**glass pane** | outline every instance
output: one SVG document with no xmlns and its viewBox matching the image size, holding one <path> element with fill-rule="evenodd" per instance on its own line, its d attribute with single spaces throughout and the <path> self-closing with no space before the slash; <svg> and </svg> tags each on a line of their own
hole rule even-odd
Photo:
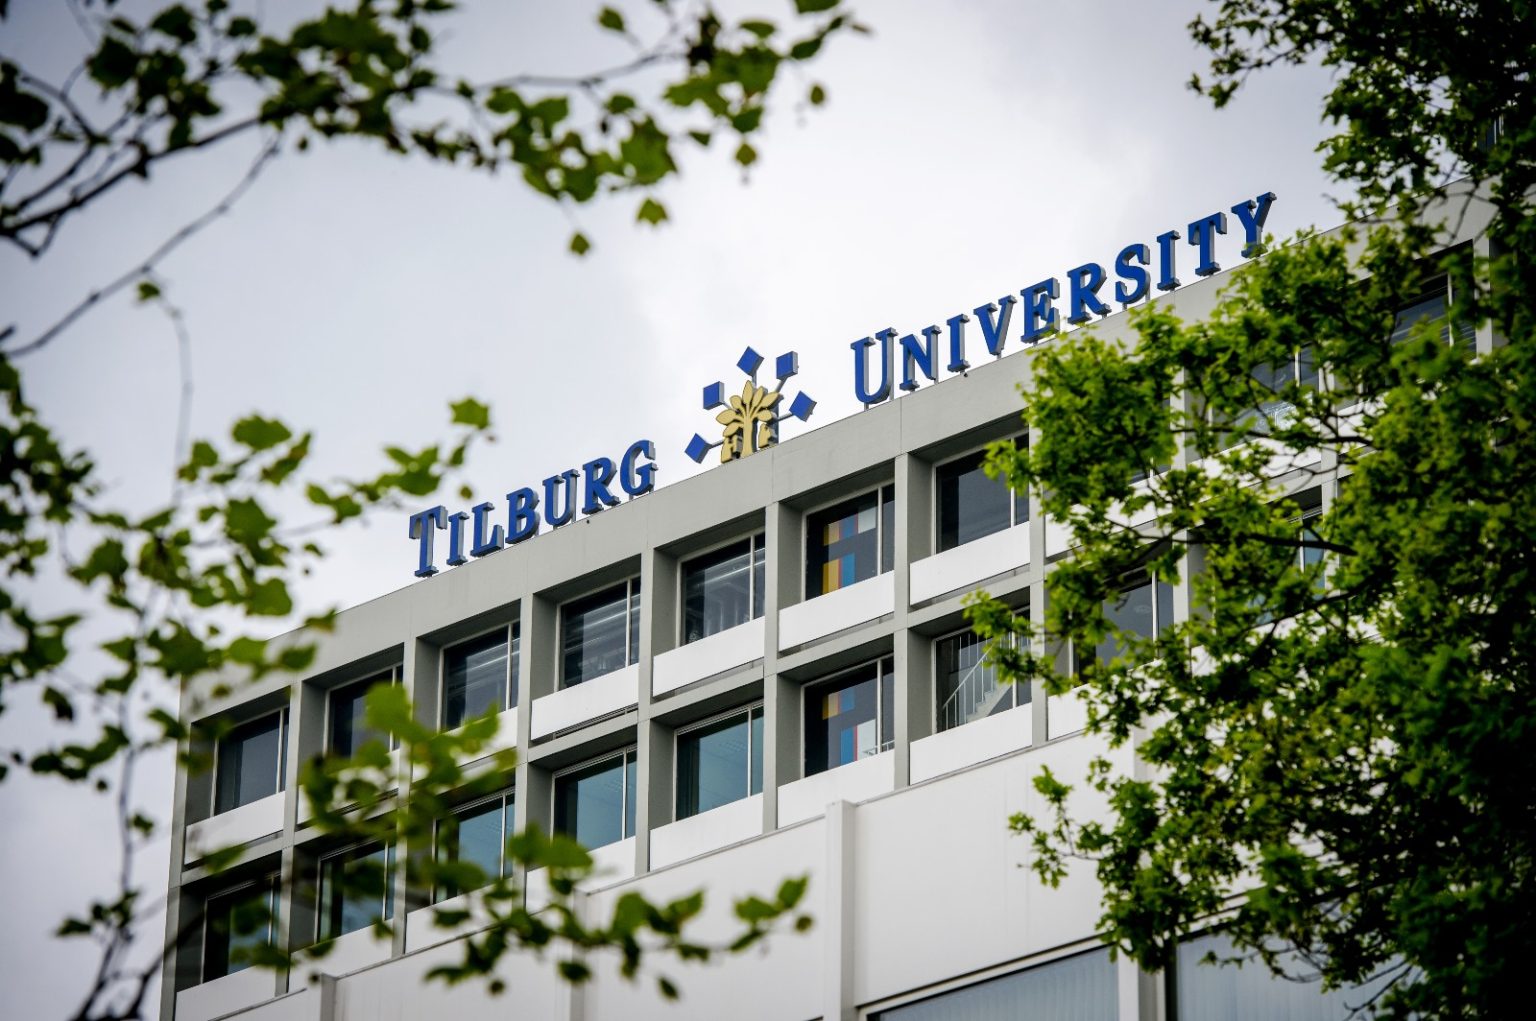
<svg viewBox="0 0 1536 1021">
<path fill-rule="evenodd" d="M 880 665 L 872 663 L 839 676 L 831 681 L 808 688 L 805 695 L 805 775 L 809 776 L 838 766 L 877 754 L 881 745 L 877 717 L 877 689 Z"/>
<path fill-rule="evenodd" d="M 320 940 L 330 939 L 371 926 L 376 921 L 391 918 L 393 899 L 391 887 L 392 848 L 375 847 L 365 852 L 351 851 L 322 861 L 319 902 L 320 906 Z"/>
<path fill-rule="evenodd" d="M 764 710 L 760 707 L 751 712 L 750 734 L 752 750 L 750 765 L 749 792 L 754 795 L 763 791 L 763 756 Z"/>
<path fill-rule="evenodd" d="M 634 836 L 636 823 L 637 760 L 634 752 L 626 755 L 625 774 L 625 801 L 624 834 L 626 838 Z"/>
<path fill-rule="evenodd" d="M 938 550 L 942 552 L 1009 527 L 1012 499 L 1005 481 L 988 478 L 982 468 L 986 451 L 980 451 L 939 467 L 937 474 L 938 528 Z"/>
<path fill-rule="evenodd" d="M 503 630 L 449 648 L 445 653 L 443 726 L 447 729 L 459 727 L 467 720 L 492 712 L 499 712 L 503 710 L 509 663 L 507 637 Z"/>
<path fill-rule="evenodd" d="M 765 597 L 765 547 L 762 535 L 754 539 L 752 574 L 753 619 L 764 617 Z"/>
<path fill-rule="evenodd" d="M 806 599 L 843 588 L 875 576 L 879 571 L 878 562 L 877 493 L 869 493 L 810 515 L 806 519 L 807 553 Z"/>
<path fill-rule="evenodd" d="M 203 980 L 207 981 L 243 970 L 251 966 L 250 954 L 257 948 L 270 943 L 275 909 L 272 883 L 265 882 L 210 899 L 207 905 L 203 970 Z"/>
<path fill-rule="evenodd" d="M 1231 942 L 1224 934 L 1210 934 L 1181 943 L 1177 950 L 1174 980 L 1174 1021 L 1222 1021 L 1239 1016 L 1247 1021 L 1345 1021 L 1353 1016 L 1352 1009 L 1368 1003 L 1382 989 L 1381 982 L 1324 993 L 1319 983 L 1294 981 L 1273 976 L 1257 959 L 1242 964 L 1200 964 L 1207 953 L 1215 953 L 1218 958 L 1236 954 Z M 1309 975 L 1312 969 L 1290 954 L 1281 957 L 1288 974 Z"/>
<path fill-rule="evenodd" d="M 760 562 L 755 562 L 751 539 L 745 539 L 683 565 L 683 583 L 684 643 L 693 642 L 746 622 L 753 618 L 752 587 Z"/>
<path fill-rule="evenodd" d="M 442 846 L 443 860 L 471 864 L 479 868 L 484 876 L 484 881 L 474 886 L 456 886 L 446 883 L 441 897 L 448 898 L 478 887 L 501 876 L 502 863 L 504 814 L 502 798 L 496 799 L 456 813 L 457 831 L 450 827 L 444 827 Z"/>
<path fill-rule="evenodd" d="M 566 605 L 562 613 L 563 682 L 566 687 L 625 667 L 628 653 L 629 607 L 627 582 Z"/>
<path fill-rule="evenodd" d="M 518 706 L 520 657 L 520 622 L 513 622 L 511 630 L 511 641 L 509 671 L 509 695 L 507 703 L 508 709 Z"/>
<path fill-rule="evenodd" d="M 333 755 L 349 758 L 370 741 L 384 741 L 383 733 L 366 725 L 366 695 L 377 684 L 392 682 L 388 675 L 382 678 L 374 678 L 349 685 L 331 692 L 329 703 L 329 742 L 327 750 Z"/>
<path fill-rule="evenodd" d="M 894 746 L 894 715 L 895 703 L 893 659 L 885 659 L 880 662 L 880 728 L 877 736 L 880 751 L 886 751 Z"/>
<path fill-rule="evenodd" d="M 894 487 L 886 487 L 882 489 L 881 520 L 881 573 L 894 571 L 895 531 L 895 516 Z"/>
<path fill-rule="evenodd" d="M 640 579 L 634 579 L 631 584 L 629 595 L 627 632 L 628 636 L 627 650 L 628 656 L 627 663 L 636 663 L 639 659 L 640 613 Z"/>
<path fill-rule="evenodd" d="M 217 756 L 217 778 L 214 813 L 222 813 L 271 795 L 280 790 L 281 746 L 281 713 L 275 713 L 237 728 L 219 742 Z"/>
<path fill-rule="evenodd" d="M 1155 582 L 1156 610 L 1156 634 L 1161 635 L 1164 629 L 1171 625 L 1174 619 L 1173 598 L 1173 587 L 1169 584 L 1160 580 Z"/>
<path fill-rule="evenodd" d="M 1147 638 L 1155 637 L 1152 586 L 1149 581 L 1124 591 L 1116 599 L 1112 599 L 1105 604 L 1105 616 L 1108 624 L 1125 632 Z M 1118 636 L 1111 633 L 1097 647 L 1098 662 L 1106 664 L 1127 651 Z"/>
<path fill-rule="evenodd" d="M 990 644 L 969 630 L 938 641 L 936 646 L 938 707 L 936 717 L 938 730 L 943 731 L 1013 707 L 1015 685 L 1000 683 L 995 668 L 985 663 L 985 652 Z"/>
<path fill-rule="evenodd" d="M 624 756 L 615 756 L 582 770 L 559 777 L 556 782 L 556 830 L 573 837 L 585 847 L 592 849 L 616 842 L 625 836 L 625 807 L 624 786 L 628 767 Z"/>
<path fill-rule="evenodd" d="M 965 987 L 877 1014 L 874 1021 L 1057 1021 L 1115 1021 L 1118 1017 L 1117 973 L 1106 949 L 1085 953 Z M 1233 1018 L 1249 1016 L 1240 1012 L 1226 1016 Z"/>
<path fill-rule="evenodd" d="M 750 727 L 747 712 L 683 734 L 678 738 L 678 795 L 677 816 L 680 820 L 744 798 L 750 793 L 749 757 Z"/>
</svg>

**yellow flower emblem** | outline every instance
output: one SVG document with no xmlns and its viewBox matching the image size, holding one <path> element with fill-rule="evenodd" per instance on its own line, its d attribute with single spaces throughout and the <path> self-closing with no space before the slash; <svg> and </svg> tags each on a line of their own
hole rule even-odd
<svg viewBox="0 0 1536 1021">
<path fill-rule="evenodd" d="M 774 444 L 773 411 L 780 398 L 780 393 L 755 384 L 750 380 L 745 383 L 741 395 L 729 398 L 728 407 L 716 415 L 716 420 L 725 427 L 721 452 L 721 463 L 730 462 Z"/>
</svg>

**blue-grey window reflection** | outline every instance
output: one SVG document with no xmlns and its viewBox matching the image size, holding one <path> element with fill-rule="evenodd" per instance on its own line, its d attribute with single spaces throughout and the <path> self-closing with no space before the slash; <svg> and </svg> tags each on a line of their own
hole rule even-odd
<svg viewBox="0 0 1536 1021">
<path fill-rule="evenodd" d="M 763 616 L 764 539 L 760 535 L 735 542 L 685 563 L 682 568 L 683 614 L 683 643 L 693 642 Z"/>
<path fill-rule="evenodd" d="M 286 710 L 239 726 L 219 740 L 216 752 L 214 814 L 222 813 L 269 796 L 283 789 L 286 752 Z"/>
<path fill-rule="evenodd" d="M 1173 621 L 1173 589 L 1168 583 L 1147 578 L 1140 583 L 1124 589 L 1105 603 L 1105 616 L 1108 623 L 1131 636 L 1150 640 L 1155 638 Z M 1096 653 L 1098 663 L 1106 664 L 1126 653 L 1128 647 L 1118 634 L 1110 634 L 1097 646 Z"/>
<path fill-rule="evenodd" d="M 638 660 L 638 632 L 640 588 L 639 578 L 622 583 L 567 604 L 561 610 L 562 677 L 564 686 L 571 686 L 624 667 Z"/>
<path fill-rule="evenodd" d="M 246 969 L 254 963 L 252 956 L 260 947 L 273 945 L 277 906 L 275 881 L 270 878 L 209 898 L 205 911 L 203 968 L 202 981 L 208 981 Z"/>
<path fill-rule="evenodd" d="M 938 550 L 942 552 L 995 533 L 1027 519 L 1027 500 L 1016 498 L 1004 479 L 990 479 L 982 468 L 987 451 L 981 450 L 941 465 L 936 472 L 938 523 Z"/>
<path fill-rule="evenodd" d="M 630 750 L 557 777 L 555 781 L 555 827 L 558 832 L 571 836 L 590 850 L 634 836 L 636 767 L 634 750 Z"/>
<path fill-rule="evenodd" d="M 473 867 L 480 875 L 455 875 L 440 884 L 437 896 L 441 900 L 471 891 L 506 875 L 506 841 L 514 831 L 515 799 L 514 792 L 509 791 L 459 809 L 438 827 L 439 860 Z"/>
<path fill-rule="evenodd" d="M 368 927 L 381 920 L 392 919 L 394 902 L 393 889 L 394 845 L 381 846 L 376 844 L 350 849 L 321 860 L 318 899 L 318 938 L 323 941 Z"/>
<path fill-rule="evenodd" d="M 1116 968 L 1106 948 L 1072 956 L 961 988 L 874 1014 L 874 1021 L 1068 1021 L 1118 1021 L 1118 996 Z M 1229 1018 L 1247 1018 L 1240 1012 L 1225 1016 Z"/>
<path fill-rule="evenodd" d="M 762 728 L 763 708 L 758 706 L 681 733 L 677 739 L 677 818 L 682 819 L 737 801 L 762 791 Z"/>
<path fill-rule="evenodd" d="M 894 740 L 894 684 L 893 661 L 887 657 L 841 673 L 825 681 L 808 686 L 804 692 L 805 754 L 804 772 L 808 776 L 876 755 L 892 747 Z"/>
<path fill-rule="evenodd" d="M 1354 1010 L 1368 1003 L 1382 990 L 1385 978 L 1359 986 L 1325 992 L 1318 981 L 1297 981 L 1315 977 L 1316 971 L 1294 954 L 1282 954 L 1279 961 L 1288 978 L 1275 976 L 1256 958 L 1240 964 L 1200 963 L 1210 953 L 1219 960 L 1243 957 L 1225 934 L 1216 931 L 1179 944 L 1169 994 L 1173 1021 L 1226 1021 L 1236 1017 L 1249 1021 L 1345 1021 L 1357 1016 Z"/>
<path fill-rule="evenodd" d="M 393 673 L 388 673 L 343 686 L 331 691 L 328 702 L 329 729 L 327 751 L 333 755 L 346 758 L 354 756 L 369 741 L 386 741 L 386 735 L 368 725 L 366 717 L 366 695 L 378 685 L 393 683 Z"/>
<path fill-rule="evenodd" d="M 515 622 L 511 627 L 510 653 L 507 630 L 501 629 L 449 648 L 444 652 L 443 726 L 448 729 L 456 728 L 468 720 L 488 713 L 497 713 L 516 705 L 516 676 L 519 627 Z"/>
</svg>

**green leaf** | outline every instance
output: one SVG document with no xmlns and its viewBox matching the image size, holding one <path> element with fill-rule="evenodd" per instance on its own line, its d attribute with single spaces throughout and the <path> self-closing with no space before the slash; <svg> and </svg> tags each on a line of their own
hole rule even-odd
<svg viewBox="0 0 1536 1021">
<path fill-rule="evenodd" d="M 256 451 L 267 450 L 289 439 L 293 433 L 279 420 L 267 419 L 257 415 L 251 415 L 236 422 L 231 431 L 232 439 Z"/>
<path fill-rule="evenodd" d="M 809 100 L 812 105 L 819 106 L 823 105 L 826 101 L 827 95 L 825 88 L 820 84 L 813 84 L 809 92 Z"/>
<path fill-rule="evenodd" d="M 452 412 L 452 423 L 466 425 L 479 430 L 487 429 L 490 425 L 490 410 L 488 406 L 472 398 L 467 397 L 450 405 Z"/>
<path fill-rule="evenodd" d="M 742 29 L 755 35 L 761 39 L 767 39 L 775 33 L 776 27 L 773 23 L 761 20 L 747 20 L 740 23 Z"/>
<path fill-rule="evenodd" d="M 669 217 L 663 205 L 648 197 L 642 203 L 637 213 L 637 221 L 653 225 L 658 225 Z"/>
<path fill-rule="evenodd" d="M 748 142 L 742 142 L 736 151 L 735 158 L 738 163 L 744 167 L 748 167 L 755 163 L 758 157 L 755 149 Z"/>
<path fill-rule="evenodd" d="M 600 11 L 596 22 L 603 28 L 607 30 L 621 33 L 625 31 L 625 22 L 623 16 L 616 10 L 610 7 L 604 7 Z"/>
<path fill-rule="evenodd" d="M 584 256 L 590 251 L 592 246 L 584 234 L 577 232 L 571 236 L 569 244 L 569 250 L 577 256 Z"/>
<path fill-rule="evenodd" d="M 828 10 L 836 6 L 840 0 L 795 0 L 795 6 L 798 13 L 803 14 L 816 13 Z"/>
<path fill-rule="evenodd" d="M 161 296 L 161 290 L 158 285 L 149 280 L 141 280 L 137 285 L 137 300 L 141 303 L 147 303 Z"/>
</svg>

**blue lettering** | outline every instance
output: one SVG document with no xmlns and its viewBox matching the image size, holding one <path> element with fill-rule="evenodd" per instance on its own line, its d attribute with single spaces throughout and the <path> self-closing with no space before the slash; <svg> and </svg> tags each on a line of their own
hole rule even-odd
<svg viewBox="0 0 1536 1021">
<path fill-rule="evenodd" d="M 1117 256 L 1115 267 L 1117 275 L 1124 281 L 1134 282 L 1134 289 L 1127 290 L 1124 283 L 1116 283 L 1115 300 L 1127 306 L 1146 297 L 1150 290 L 1150 274 L 1145 267 L 1150 263 L 1150 249 L 1144 244 L 1137 243 L 1126 246 Z M 1141 265 L 1133 264 L 1133 259 Z"/>
<path fill-rule="evenodd" d="M 576 510 L 578 473 L 573 469 L 561 474 L 547 478 L 543 481 L 544 503 L 544 520 L 554 529 L 566 524 L 573 520 Z M 564 508 L 560 510 L 560 503 L 557 493 L 558 488 L 563 488 L 565 495 Z"/>
<path fill-rule="evenodd" d="M 904 335 L 900 340 L 902 356 L 902 381 L 899 387 L 905 391 L 915 390 L 919 385 L 914 376 L 914 368 L 919 368 L 930 381 L 935 381 L 934 366 L 934 349 L 939 332 L 937 326 L 929 326 L 920 331 L 925 340 L 921 344 L 913 334 Z"/>
<path fill-rule="evenodd" d="M 1103 316 L 1111 312 L 1111 308 L 1097 296 L 1097 292 L 1104 284 L 1106 277 L 1102 266 L 1096 263 L 1088 263 L 1067 272 L 1070 290 L 1068 322 L 1076 325 L 1088 322 L 1094 315 Z"/>
<path fill-rule="evenodd" d="M 949 328 L 949 363 L 946 368 L 952 373 L 960 373 L 965 371 L 969 368 L 969 364 L 965 357 L 964 326 L 971 320 L 967 314 L 959 314 L 947 320 L 947 324 Z"/>
<path fill-rule="evenodd" d="M 1178 231 L 1169 231 L 1156 238 L 1159 248 L 1159 275 L 1158 289 L 1165 291 L 1176 289 L 1180 284 L 1176 272 L 1174 243 L 1182 237 Z"/>
<path fill-rule="evenodd" d="M 1215 234 L 1225 234 L 1227 230 L 1225 213 L 1218 212 L 1189 224 L 1189 244 L 1198 246 L 1200 260 L 1195 271 L 1198 276 L 1208 276 L 1220 271 L 1220 265 L 1214 261 Z"/>
<path fill-rule="evenodd" d="M 450 566 L 459 566 L 467 561 L 467 557 L 464 551 L 464 524 L 470 516 L 467 512 L 459 512 L 450 516 L 448 521 L 449 527 L 450 551 L 446 562 Z"/>
<path fill-rule="evenodd" d="M 489 516 L 494 509 L 494 505 L 488 501 L 472 507 L 473 521 L 473 543 L 470 552 L 473 557 L 480 557 L 502 549 L 504 545 L 504 535 L 502 527 L 498 524 L 492 527 L 489 535 L 486 534 L 486 526 Z"/>
<path fill-rule="evenodd" d="M 589 515 L 595 514 L 606 506 L 618 505 L 619 500 L 611 494 L 608 485 L 615 475 L 615 466 L 610 459 L 603 457 L 588 462 L 583 466 L 584 486 L 583 513 Z"/>
<path fill-rule="evenodd" d="M 1245 236 L 1242 257 L 1252 258 L 1262 253 L 1264 249 L 1262 231 L 1271 207 L 1276 198 L 1275 193 L 1267 192 L 1253 200 L 1233 206 L 1231 210 L 1238 218 L 1243 227 Z"/>
<path fill-rule="evenodd" d="M 973 310 L 981 325 L 984 341 L 990 354 L 1000 357 L 1013 307 L 1016 301 L 1013 295 L 1008 295 L 1001 298 L 998 303 L 988 303 Z"/>
<path fill-rule="evenodd" d="M 420 577 L 428 577 L 436 573 L 438 569 L 433 564 L 433 548 L 435 531 L 446 527 L 447 512 L 445 506 L 439 505 L 409 517 L 408 538 L 419 541 L 419 561 L 415 576 Z"/>
<path fill-rule="evenodd" d="M 886 400 L 890 394 L 892 350 L 890 342 L 895 335 L 895 329 L 887 329 L 876 334 L 880 347 L 878 358 L 880 369 L 880 382 L 878 388 L 872 389 L 868 386 L 868 357 L 867 348 L 874 345 L 875 341 L 868 337 L 853 342 L 850 346 L 854 353 L 855 369 L 855 396 L 866 407 Z"/>
<path fill-rule="evenodd" d="M 1021 292 L 1024 299 L 1024 319 L 1023 340 L 1025 344 L 1034 344 L 1042 337 L 1055 332 L 1057 327 L 1056 311 L 1051 302 L 1059 296 L 1059 283 L 1054 277 L 1033 285 Z"/>
<path fill-rule="evenodd" d="M 632 497 L 640 496 L 652 491 L 657 470 L 654 460 L 655 456 L 653 443 L 648 440 L 639 440 L 631 445 L 622 458 L 620 467 L 621 485 L 625 493 Z M 649 463 L 637 465 L 638 457 L 645 457 Z"/>
<path fill-rule="evenodd" d="M 540 503 L 538 494 L 531 488 L 521 488 L 507 494 L 509 510 L 508 531 L 508 542 L 514 544 L 520 542 L 537 534 L 540 526 L 540 519 L 537 511 Z"/>
</svg>

